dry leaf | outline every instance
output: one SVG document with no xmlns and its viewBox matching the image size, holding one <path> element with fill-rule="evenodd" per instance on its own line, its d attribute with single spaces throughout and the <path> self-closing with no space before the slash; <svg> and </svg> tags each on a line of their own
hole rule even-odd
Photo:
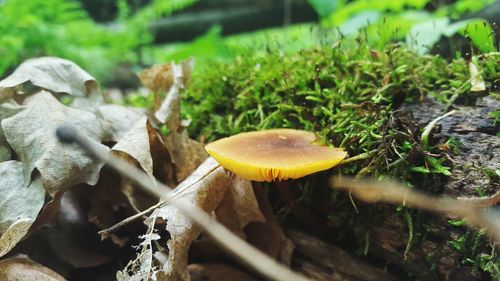
<svg viewBox="0 0 500 281">
<path fill-rule="evenodd" d="M 180 104 L 180 89 L 184 89 L 186 87 L 191 75 L 192 70 L 194 66 L 194 60 L 190 59 L 179 64 L 172 63 L 171 68 L 171 74 L 173 82 L 169 90 L 165 99 L 161 104 L 159 108 L 155 113 L 155 117 L 162 123 L 165 123 L 171 132 L 178 132 L 181 127 Z"/>
<path fill-rule="evenodd" d="M 267 221 L 261 212 L 250 181 L 241 178 L 230 174 L 229 187 L 222 201 L 216 211 L 217 220 L 224 225 L 234 233 L 245 240 L 246 236 L 243 230 L 250 222 L 259 222 L 264 223 Z"/>
<path fill-rule="evenodd" d="M 168 255 L 168 261 L 163 265 L 162 272 L 166 277 L 165 280 L 189 280 L 189 275 L 187 271 L 188 254 L 189 248 L 193 240 L 199 236 L 200 231 L 184 213 L 171 205 L 167 205 L 158 209 L 158 217 L 162 218 L 167 221 L 166 229 L 170 234 L 170 238 L 167 244 L 169 250 Z M 214 211 L 221 201 L 228 186 L 228 177 L 225 171 L 213 158 L 209 158 L 184 181 L 174 190 L 176 196 L 180 196 L 187 201 L 199 207 L 208 213 Z"/>
<path fill-rule="evenodd" d="M 105 104 L 107 105 L 102 105 L 97 108 L 96 113 L 100 119 L 102 123 L 102 129 L 104 134 L 103 141 L 110 141 L 117 142 L 121 140 L 131 129 L 134 125 L 138 121 L 146 116 L 144 113 L 136 109 L 113 104 Z"/>
<path fill-rule="evenodd" d="M 102 98 L 99 92 L 99 84 L 94 78 L 74 63 L 68 60 L 54 57 L 42 57 L 27 60 L 20 65 L 12 74 L 0 82 L 0 97 L 10 96 L 16 92 L 15 87 L 21 86 L 27 82 L 37 87 L 51 91 L 55 93 L 66 93 L 75 97 L 75 106 L 87 106 L 102 103 Z M 23 90 L 17 93 L 23 93 Z"/>
<path fill-rule="evenodd" d="M 16 103 L 13 99 L 8 99 L 0 105 L 0 121 L 4 119 L 12 116 L 22 110 L 22 107 Z M 11 159 L 11 150 L 5 138 L 3 130 L 0 125 L 0 162 L 6 161 Z"/>
<path fill-rule="evenodd" d="M 129 162 L 137 163 L 143 171 L 149 175 L 151 182 L 155 184 L 156 180 L 153 174 L 153 159 L 150 146 L 150 133 L 152 129 L 147 117 L 140 118 L 116 145 L 112 147 L 112 152 L 119 157 Z M 129 203 L 138 211 L 146 209 L 156 202 L 156 198 L 151 198 L 150 194 L 146 194 L 142 190 L 138 189 L 125 178 L 122 182 L 121 187 L 122 191 L 128 199 Z"/>
<path fill-rule="evenodd" d="M 148 128 L 150 125 L 148 121 L 147 117 L 143 117 L 136 121 L 135 123 L 126 134 L 122 137 L 120 141 L 112 147 L 112 151 L 120 151 L 127 154 L 131 157 L 136 160 L 139 165 L 151 178 L 153 183 L 155 183 L 155 180 L 153 176 L 153 162 L 150 149 L 149 137 Z"/>
<path fill-rule="evenodd" d="M 98 163 L 81 150 L 73 146 L 64 146 L 60 144 L 54 133 L 57 127 L 63 124 L 71 124 L 78 128 L 79 132 L 88 138 L 106 152 L 107 147 L 98 143 L 102 136 L 101 124 L 96 115 L 90 112 L 65 106 L 48 92 L 43 91 L 32 96 L 26 100 L 25 109 L 10 118 L 2 120 L 1 124 L 8 142 L 23 163 L 25 183 L 29 183 L 33 172 L 35 168 L 40 172 L 44 187 L 52 196 L 61 189 L 69 187 L 79 183 L 86 183 L 92 186 L 97 182 L 102 163 Z"/>
<path fill-rule="evenodd" d="M 29 185 L 24 185 L 23 172 L 23 166 L 21 162 L 15 161 L 0 162 L 0 257 L 3 256 L 11 250 L 27 233 L 37 216 L 44 203 L 45 191 L 42 186 L 41 181 L 38 177 L 32 181 Z"/>
<path fill-rule="evenodd" d="M 165 145 L 169 152 L 173 163 L 175 167 L 176 176 L 178 181 L 182 181 L 197 167 L 208 157 L 208 155 L 202 144 L 189 138 L 185 129 L 180 133 L 174 132 L 170 132 L 168 136 L 164 139 Z"/>
<path fill-rule="evenodd" d="M 178 183 L 183 180 L 208 157 L 208 155 L 201 144 L 189 138 L 185 129 L 181 124 L 180 105 L 180 95 L 179 91 L 185 87 L 190 79 L 192 70 L 194 66 L 194 60 L 191 59 L 178 64 L 173 63 L 169 64 L 157 65 L 145 70 L 139 74 L 142 83 L 158 96 L 158 93 L 168 91 L 166 98 L 161 104 L 155 114 L 156 119 L 161 123 L 166 124 L 169 130 L 168 136 L 164 138 L 164 143 L 170 154 L 174 166 Z"/>
<path fill-rule="evenodd" d="M 227 222 L 232 225 L 231 229 L 238 233 L 242 233 L 242 228 L 252 221 L 263 221 L 264 219 L 258 208 L 258 204 L 252 190 L 250 182 L 239 178 L 232 174 L 226 172 L 213 158 L 209 158 L 201 165 L 187 178 L 174 189 L 174 196 L 178 196 L 209 213 L 214 213 L 222 216 L 221 220 Z M 152 214 L 148 221 L 153 224 L 156 217 L 164 219 L 167 224 L 165 228 L 170 233 L 170 238 L 167 243 L 168 251 L 165 258 L 158 259 L 162 265 L 158 274 L 158 280 L 189 280 L 189 274 L 187 270 L 189 248 L 194 240 L 200 235 L 200 231 L 186 215 L 176 208 L 170 205 L 164 205 Z M 130 265 L 126 268 L 144 268 L 138 259 L 134 265 Z M 139 256 L 149 255 L 148 250 L 143 249 Z M 237 208 L 233 212 L 229 215 L 229 207 Z M 160 257 L 164 254 L 156 252 L 155 256 Z"/>
<path fill-rule="evenodd" d="M 39 264 L 26 257 L 15 257 L 0 261 L 0 280 L 5 281 L 22 281 L 26 280 L 41 281 L 65 281 L 66 279 L 50 269 Z"/>
<path fill-rule="evenodd" d="M 156 218 L 157 210 L 144 222 L 148 225 L 148 230 L 146 234 L 140 237 L 143 241 L 139 246 L 139 253 L 136 259 L 130 261 L 127 265 L 122 271 L 118 271 L 116 275 L 117 281 L 143 281 L 156 280 L 156 276 L 157 270 L 153 265 L 153 252 L 152 245 L 153 241 L 160 239 L 160 236 L 154 233 L 154 226 L 157 216 Z"/>
</svg>

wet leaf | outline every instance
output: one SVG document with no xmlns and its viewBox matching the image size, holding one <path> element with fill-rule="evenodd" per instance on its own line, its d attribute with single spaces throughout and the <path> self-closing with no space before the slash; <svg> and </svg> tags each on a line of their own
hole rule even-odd
<svg viewBox="0 0 500 281">
<path fill-rule="evenodd" d="M 8 161 L 0 163 L 0 253 L 0 257 L 7 253 L 24 237 L 35 220 L 44 203 L 45 192 L 39 178 L 34 179 L 29 185 L 24 184 L 23 173 L 23 166 L 21 162 L 15 161 Z M 1 278 L 0 280 L 6 280 Z"/>
<path fill-rule="evenodd" d="M 86 183 L 93 186 L 97 181 L 102 164 L 95 161 L 84 152 L 74 146 L 61 145 L 54 133 L 57 127 L 63 124 L 70 124 L 78 128 L 79 132 L 88 138 L 102 149 L 108 151 L 107 147 L 98 143 L 102 136 L 101 124 L 96 115 L 88 111 L 67 107 L 62 104 L 48 92 L 43 91 L 30 97 L 25 102 L 25 109 L 12 117 L 2 120 L 1 124 L 8 142 L 23 163 L 24 169 L 24 183 L 28 184 L 31 180 L 32 174 L 35 168 L 39 171 L 45 188 L 52 196 L 61 189 L 80 183 Z"/>
<path fill-rule="evenodd" d="M 66 279 L 61 276 L 57 273 L 48 268 L 41 265 L 33 261 L 26 257 L 15 257 L 0 261 L 0 280 L 7 281 L 35 280 L 38 281 L 65 281 Z"/>
</svg>

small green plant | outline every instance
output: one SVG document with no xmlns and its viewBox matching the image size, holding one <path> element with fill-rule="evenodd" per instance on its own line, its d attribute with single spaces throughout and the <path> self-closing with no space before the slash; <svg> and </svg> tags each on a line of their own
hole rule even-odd
<svg viewBox="0 0 500 281">
<path fill-rule="evenodd" d="M 468 12 L 476 11 L 493 2 L 493 0 L 474 1 L 466 0 L 457 1 L 447 5 L 438 5 L 434 2 L 427 0 L 381 1 L 356 0 L 358 1 L 334 1 L 328 6 L 321 1 L 309 1 L 321 17 L 323 27 L 337 28 L 343 36 L 355 36 L 360 30 L 365 29 L 368 35 L 367 41 L 374 47 L 380 48 L 394 40 L 400 41 L 404 39 L 408 45 L 421 54 L 427 53 L 442 36 L 449 37 L 458 34 L 471 39 L 471 42 L 483 52 L 493 52 L 498 47 L 494 41 L 493 30 L 489 24 L 480 19 L 472 19 L 461 21 L 456 21 L 460 16 Z M 433 11 L 423 9 L 428 6 L 433 7 Z"/>
</svg>

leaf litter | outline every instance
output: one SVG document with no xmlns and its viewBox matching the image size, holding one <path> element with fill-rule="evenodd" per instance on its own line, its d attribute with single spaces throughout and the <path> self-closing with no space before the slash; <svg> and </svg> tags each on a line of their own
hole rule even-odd
<svg viewBox="0 0 500 281">
<path fill-rule="evenodd" d="M 106 198 L 110 208 L 105 208 L 95 200 L 90 200 L 90 208 L 79 210 L 88 221 L 101 229 L 108 227 L 113 217 L 117 224 L 131 214 L 141 210 L 133 205 L 138 190 L 130 184 L 127 190 L 122 180 L 115 174 L 102 171 L 103 165 L 75 147 L 61 145 L 54 136 L 55 128 L 63 124 L 70 124 L 105 153 L 111 152 L 135 164 L 148 174 L 153 183 L 156 177 L 175 187 L 174 196 L 181 197 L 215 217 L 242 238 L 247 238 L 243 228 L 253 223 L 265 223 L 268 218 L 263 215 L 250 182 L 227 172 L 206 154 L 202 144 L 190 139 L 187 134 L 186 123 L 180 117 L 180 102 L 181 92 L 189 82 L 193 64 L 192 60 L 153 67 L 140 75 L 141 80 L 155 93 L 157 104 L 153 120 L 145 112 L 114 104 L 103 104 L 98 82 L 90 75 L 73 63 L 64 59 L 45 57 L 26 61 L 8 77 L 0 82 L 0 115 L 1 119 L 0 142 L 0 167 L 2 186 L 9 187 L 9 192 L 1 192 L 0 209 L 0 256 L 12 253 L 22 252 L 23 247 L 14 247 L 23 239 L 37 239 L 32 233 L 39 227 L 44 227 L 44 233 L 54 236 L 58 230 L 53 228 L 56 211 L 72 213 L 72 205 L 59 204 L 64 192 L 75 187 L 91 190 L 86 196 L 102 193 L 92 191 L 91 187 L 117 190 L 130 200 L 126 203 L 120 199 Z M 146 232 L 123 240 L 123 233 L 109 235 L 118 247 L 130 247 L 129 241 L 141 240 L 137 248 L 137 256 L 129 261 L 129 265 L 115 275 L 118 280 L 190 280 L 190 274 L 188 269 L 190 245 L 200 236 L 201 230 L 179 210 L 165 202 L 159 202 L 158 207 L 146 215 L 141 215 Z M 86 245 L 68 245 L 64 252 L 71 253 Z M 91 254 L 82 253 L 80 259 L 85 263 L 91 259 Z M 114 216 L 107 214 L 110 210 L 122 210 Z M 159 133 L 162 126 L 166 126 L 168 134 Z M 67 95 L 71 98 L 71 102 L 62 102 Z M 151 197 L 143 202 L 154 202 L 155 198 Z M 84 195 L 76 200 L 89 200 Z M 54 251 L 59 251 L 54 244 L 50 244 Z M 34 222 L 37 227 L 29 231 Z"/>
</svg>

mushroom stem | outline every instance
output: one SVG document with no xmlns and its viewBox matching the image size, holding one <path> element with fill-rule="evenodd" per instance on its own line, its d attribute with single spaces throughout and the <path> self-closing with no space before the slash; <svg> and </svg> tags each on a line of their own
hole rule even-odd
<svg viewBox="0 0 500 281">
<path fill-rule="evenodd" d="M 305 209 L 297 203 L 297 198 L 293 191 L 290 188 L 290 181 L 276 181 L 276 186 L 287 206 L 298 220 L 298 221 L 315 231 L 319 232 L 324 233 L 328 231 L 327 225 L 325 221 L 323 221 Z"/>
</svg>

